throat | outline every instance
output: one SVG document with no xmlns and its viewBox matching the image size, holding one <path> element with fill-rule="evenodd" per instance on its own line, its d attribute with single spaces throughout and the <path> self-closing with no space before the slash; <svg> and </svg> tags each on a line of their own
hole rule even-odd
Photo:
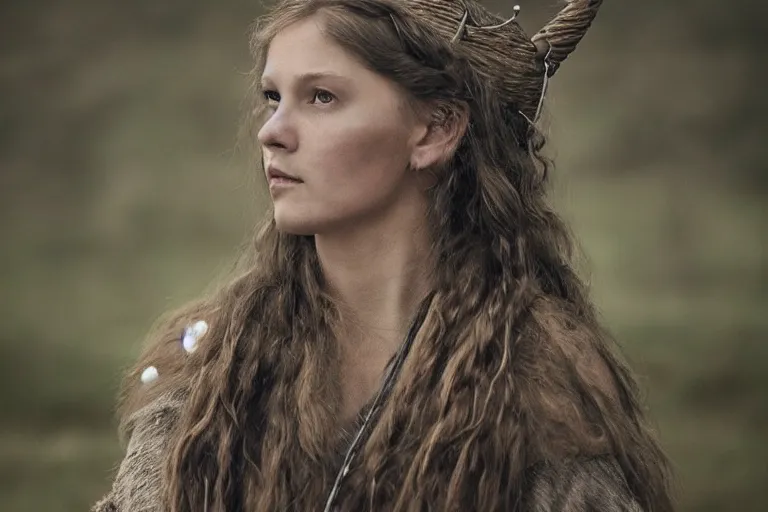
<svg viewBox="0 0 768 512">
<path fill-rule="evenodd" d="M 348 424 L 357 420 L 360 414 L 367 411 L 367 405 L 374 400 L 380 389 L 389 363 L 394 354 L 383 350 L 361 350 L 351 350 L 343 357 L 340 372 L 340 385 L 341 397 L 339 414 L 341 423 Z"/>
</svg>

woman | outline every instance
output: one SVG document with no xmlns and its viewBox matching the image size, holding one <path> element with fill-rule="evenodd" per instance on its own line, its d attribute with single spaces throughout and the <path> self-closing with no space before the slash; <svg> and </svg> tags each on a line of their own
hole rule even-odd
<svg viewBox="0 0 768 512">
<path fill-rule="evenodd" d="M 257 24 L 252 42 L 255 60 L 250 139 L 258 142 L 274 207 L 238 271 L 226 287 L 164 321 L 127 378 L 122 405 L 123 428 L 130 441 L 111 493 L 94 508 L 98 511 L 454 510 L 459 511 L 671 511 L 666 460 L 645 423 L 633 377 L 612 351 L 583 286 L 569 265 L 570 241 L 562 221 L 545 205 L 548 163 L 540 156 L 544 140 L 535 127 L 547 81 L 585 32 L 601 2 L 574 0 L 531 41 L 513 20 L 504 21 L 469 0 L 285 0 Z"/>
</svg>

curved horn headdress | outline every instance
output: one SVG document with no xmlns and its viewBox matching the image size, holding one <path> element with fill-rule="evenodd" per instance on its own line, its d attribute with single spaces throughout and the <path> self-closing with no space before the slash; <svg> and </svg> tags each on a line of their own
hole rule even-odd
<svg viewBox="0 0 768 512">
<path fill-rule="evenodd" d="M 559 66 L 576 47 L 591 25 L 603 0 L 570 0 L 562 11 L 539 31 L 532 39 L 540 54 L 549 52 L 551 65 L 549 76 L 552 76 Z"/>
<path fill-rule="evenodd" d="M 567 6 L 532 38 L 527 36 L 516 20 L 520 11 L 519 6 L 515 6 L 513 16 L 506 20 L 489 12 L 475 0 L 412 0 L 406 3 L 413 13 L 453 44 L 456 52 L 466 58 L 481 75 L 498 91 L 503 101 L 516 104 L 523 115 L 529 120 L 535 122 L 540 112 L 548 78 L 554 75 L 560 65 L 575 48 L 590 26 L 603 0 L 566 0 Z"/>
</svg>

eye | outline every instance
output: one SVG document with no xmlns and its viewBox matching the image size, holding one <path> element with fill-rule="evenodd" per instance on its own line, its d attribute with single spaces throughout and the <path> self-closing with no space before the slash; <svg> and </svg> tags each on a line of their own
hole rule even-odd
<svg viewBox="0 0 768 512">
<path fill-rule="evenodd" d="M 332 102 L 335 98 L 333 94 L 323 89 L 315 89 L 315 91 L 313 99 L 317 99 L 319 103 L 324 104 L 328 104 Z"/>
<path fill-rule="evenodd" d="M 280 100 L 280 96 L 278 92 L 273 90 L 264 90 L 263 93 L 263 97 L 269 102 L 279 102 Z"/>
</svg>

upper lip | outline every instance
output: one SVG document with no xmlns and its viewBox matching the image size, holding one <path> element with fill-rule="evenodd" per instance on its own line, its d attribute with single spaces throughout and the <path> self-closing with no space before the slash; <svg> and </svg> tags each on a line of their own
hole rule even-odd
<svg viewBox="0 0 768 512">
<path fill-rule="evenodd" d="M 268 165 L 267 174 L 269 179 L 276 178 L 285 178 L 298 181 L 303 181 L 297 177 L 284 172 L 272 165 Z"/>
</svg>

